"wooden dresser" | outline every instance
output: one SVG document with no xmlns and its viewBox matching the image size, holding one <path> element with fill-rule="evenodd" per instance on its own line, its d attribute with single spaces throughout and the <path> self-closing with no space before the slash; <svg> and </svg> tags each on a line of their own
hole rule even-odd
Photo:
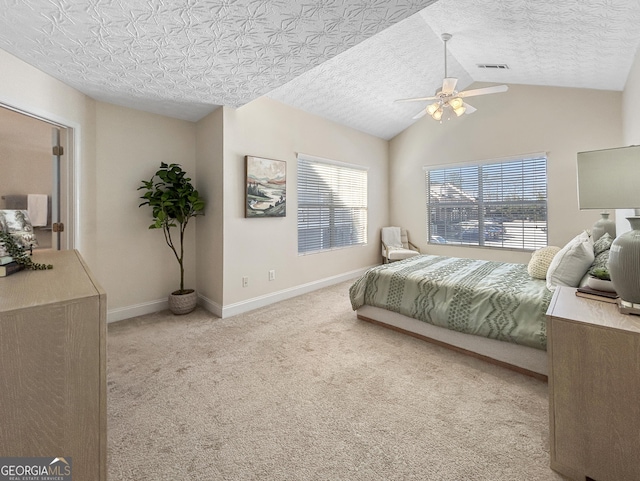
<svg viewBox="0 0 640 481">
<path fill-rule="evenodd" d="M 0 280 L 0 457 L 71 457 L 73 479 L 84 481 L 106 481 L 106 294 L 94 279 L 77 251 L 51 251 L 33 254 L 33 261 L 53 264 L 53 269 L 46 271 L 22 271 Z"/>
<path fill-rule="evenodd" d="M 560 287 L 556 290 L 547 314 L 549 369 L 550 430 L 551 468 L 575 481 L 593 480 L 598 481 L 640 481 L 640 317 L 620 314 L 616 305 L 577 297 L 573 288 Z"/>
</svg>

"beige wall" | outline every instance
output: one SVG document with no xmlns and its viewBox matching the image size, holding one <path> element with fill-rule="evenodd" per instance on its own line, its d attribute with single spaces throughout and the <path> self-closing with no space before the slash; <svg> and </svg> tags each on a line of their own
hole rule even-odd
<svg viewBox="0 0 640 481">
<path fill-rule="evenodd" d="M 220 316 L 223 303 L 223 250 L 224 246 L 223 225 L 224 192 L 223 179 L 223 108 L 219 108 L 197 123 L 196 145 L 197 169 L 197 182 L 196 187 L 207 202 L 204 216 L 198 217 L 197 222 L 196 251 L 198 261 L 196 265 L 198 293 L 205 300 L 207 308 Z"/>
<path fill-rule="evenodd" d="M 95 155 L 95 101 L 83 94 L 0 49 L 0 103 L 12 106 L 62 124 L 73 127 L 75 134 L 75 144 L 69 147 L 74 150 L 76 181 L 75 189 L 82 200 L 77 206 L 78 217 L 75 222 L 77 226 L 75 247 L 80 251 L 90 267 L 94 267 L 96 260 L 96 189 L 97 185 Z"/>
<path fill-rule="evenodd" d="M 640 145 L 640 48 L 639 48 L 627 80 L 623 94 L 623 124 L 624 132 L 623 145 Z"/>
<path fill-rule="evenodd" d="M 379 262 L 379 229 L 388 222 L 387 174 L 388 164 L 388 142 L 289 107 L 267 98 L 260 98 L 236 110 L 224 108 L 224 306 L 230 305 L 364 268 Z M 369 167 L 368 176 L 368 245 L 303 256 L 297 254 L 297 233 L 296 156 L 297 152 Z M 245 154 L 287 161 L 287 213 L 285 218 L 245 218 Z M 268 281 L 268 270 L 276 270 L 276 281 Z M 248 287 L 242 287 L 242 276 L 250 277 Z"/>
<path fill-rule="evenodd" d="M 195 169 L 196 127 L 194 123 L 99 102 L 96 111 L 96 154 L 98 183 L 97 188 L 97 260 L 92 270 L 108 293 L 108 306 L 110 310 L 146 303 L 163 303 L 169 293 L 179 288 L 179 266 L 169 247 L 165 243 L 162 231 L 148 228 L 151 223 L 151 210 L 146 206 L 139 208 L 141 192 L 137 190 L 143 180 L 149 180 L 159 167 L 161 162 L 181 164 L 195 183 Z M 195 240 L 196 226 L 189 224 L 185 242 L 185 288 L 196 288 Z"/>
<path fill-rule="evenodd" d="M 623 123 L 623 141 L 621 145 L 625 146 L 632 145 L 640 145 L 640 47 L 637 52 L 632 66 L 629 73 L 623 94 L 623 105 L 622 109 Z M 626 218 L 635 215 L 634 209 L 618 209 L 616 212 L 616 229 L 618 235 L 630 230 L 630 225 Z"/>
<path fill-rule="evenodd" d="M 595 90 L 509 85 L 509 92 L 475 98 L 469 102 L 479 110 L 475 113 L 439 123 L 428 117 L 422 119 L 390 141 L 390 223 L 407 227 L 412 237 L 425 252 L 446 255 L 518 262 L 528 262 L 531 253 L 493 249 L 438 245 L 427 245 L 426 222 L 426 198 L 423 165 L 436 165 L 511 157 L 526 153 L 548 152 L 548 200 L 549 244 L 561 246 L 582 230 L 590 227 L 598 218 L 598 212 L 579 211 L 577 201 L 576 168 L 576 152 L 614 147 L 622 143 L 622 128 L 621 93 Z"/>
</svg>

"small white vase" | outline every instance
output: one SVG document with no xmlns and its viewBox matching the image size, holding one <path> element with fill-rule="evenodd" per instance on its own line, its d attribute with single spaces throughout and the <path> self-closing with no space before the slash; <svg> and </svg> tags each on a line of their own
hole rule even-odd
<svg viewBox="0 0 640 481">
<path fill-rule="evenodd" d="M 612 281 L 601 279 L 591 276 L 589 276 L 587 280 L 587 286 L 593 289 L 608 292 L 617 292 Z"/>
<path fill-rule="evenodd" d="M 186 314 L 192 312 L 195 308 L 197 304 L 197 294 L 195 290 L 189 290 L 189 292 L 185 294 L 177 294 L 178 291 L 170 294 L 168 298 L 169 308 L 173 314 L 179 315 Z"/>
<path fill-rule="evenodd" d="M 609 260 L 609 271 L 612 282 L 615 284 L 616 290 L 620 298 L 624 301 L 636 304 L 640 304 L 640 217 L 628 217 L 632 230 L 624 233 L 617 237 L 613 242 L 610 249 Z"/>
</svg>

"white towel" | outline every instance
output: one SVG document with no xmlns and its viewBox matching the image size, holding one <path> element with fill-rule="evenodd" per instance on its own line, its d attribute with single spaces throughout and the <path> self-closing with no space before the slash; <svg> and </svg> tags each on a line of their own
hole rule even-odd
<svg viewBox="0 0 640 481">
<path fill-rule="evenodd" d="M 27 210 L 32 226 L 47 226 L 48 208 L 48 196 L 45 194 L 28 194 L 27 203 Z"/>
<path fill-rule="evenodd" d="M 395 247 L 402 248 L 403 246 L 401 238 L 401 227 L 382 227 L 382 241 L 389 247 Z"/>
</svg>

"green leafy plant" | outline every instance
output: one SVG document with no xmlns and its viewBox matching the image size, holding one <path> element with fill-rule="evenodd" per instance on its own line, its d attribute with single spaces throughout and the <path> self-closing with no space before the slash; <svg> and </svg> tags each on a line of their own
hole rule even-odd
<svg viewBox="0 0 640 481">
<path fill-rule="evenodd" d="M 28 269 L 33 270 L 48 270 L 54 267 L 50 264 L 35 263 L 27 252 L 25 248 L 17 244 L 12 235 L 4 231 L 0 231 L 0 242 L 4 247 L 8 255 L 12 257 L 14 261 Z"/>
<path fill-rule="evenodd" d="M 591 271 L 591 275 L 599 279 L 611 281 L 610 275 L 608 270 L 604 268 L 596 268 Z"/>
<path fill-rule="evenodd" d="M 138 190 L 145 190 L 144 195 L 139 198 L 145 200 L 138 206 L 149 205 L 152 209 L 153 222 L 148 229 L 162 229 L 167 244 L 171 249 L 180 267 L 180 289 L 172 294 L 185 294 L 193 291 L 184 289 L 184 234 L 190 219 L 203 214 L 205 202 L 191 183 L 191 181 L 179 164 L 167 164 L 162 162 L 159 169 L 149 181 L 143 181 Z M 172 234 L 172 227 L 177 227 L 179 232 L 179 243 L 175 244 Z"/>
</svg>

